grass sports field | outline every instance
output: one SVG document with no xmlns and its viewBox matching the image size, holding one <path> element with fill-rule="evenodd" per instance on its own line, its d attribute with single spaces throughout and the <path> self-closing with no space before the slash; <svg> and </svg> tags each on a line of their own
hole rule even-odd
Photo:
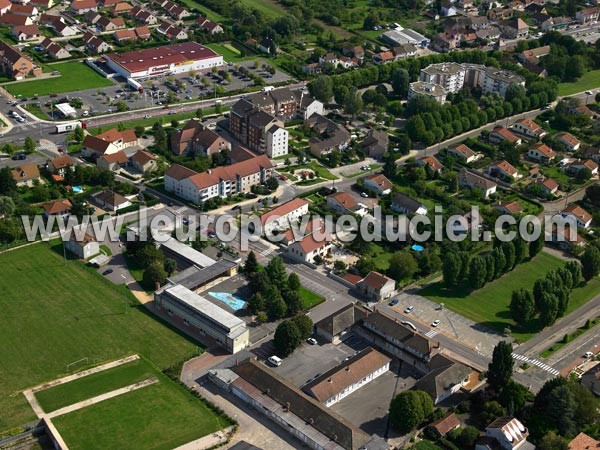
<svg viewBox="0 0 600 450">
<path fill-rule="evenodd" d="M 229 426 L 228 420 L 217 415 L 198 399 L 143 360 L 139 360 L 106 371 L 84 377 L 78 380 L 47 390 L 44 405 L 64 406 L 144 380 L 156 377 L 160 382 L 112 398 L 64 415 L 51 419 L 70 449 L 95 450 L 138 448 L 158 450 L 174 448 Z M 36 398 L 41 399 L 45 391 L 36 393 Z"/>
<path fill-rule="evenodd" d="M 566 96 L 581 92 L 588 90 L 592 90 L 600 88 L 600 70 L 594 70 L 585 73 L 578 81 L 571 83 L 559 83 L 559 96 Z"/>
<path fill-rule="evenodd" d="M 89 366 L 134 353 L 145 357 L 158 368 L 166 368 L 197 352 L 196 344 L 162 323 L 144 309 L 125 287 L 116 287 L 96 273 L 86 268 L 77 261 L 63 262 L 60 243 L 56 252 L 46 244 L 36 244 L 0 255 L 0 265 L 3 271 L 0 280 L 0 328 L 2 376 L 0 380 L 0 430 L 5 430 L 34 419 L 35 416 L 20 391 L 66 374 L 68 364 L 86 358 Z M 70 371 L 82 370 L 81 365 L 74 365 Z"/>
<path fill-rule="evenodd" d="M 532 290 L 534 282 L 545 275 L 549 271 L 563 266 L 565 262 L 543 251 L 532 260 L 520 265 L 511 272 L 488 284 L 481 289 L 471 293 L 465 289 L 449 291 L 444 288 L 443 282 L 434 283 L 421 290 L 419 294 L 438 303 L 444 303 L 447 308 L 460 314 L 476 322 L 501 332 L 508 326 L 513 330 L 512 336 L 522 342 L 531 338 L 540 329 L 536 319 L 527 327 L 522 328 L 517 326 L 511 316 L 509 309 L 512 291 L 521 288 Z M 597 278 L 584 285 L 573 290 L 567 314 L 585 303 L 600 292 L 600 282 Z"/>
<path fill-rule="evenodd" d="M 3 86 L 14 96 L 20 96 L 28 98 L 38 95 L 60 94 L 73 91 L 105 87 L 114 85 L 111 81 L 103 77 L 82 62 L 66 62 L 50 65 L 49 68 L 53 71 L 59 71 L 62 76 L 45 79 L 27 81 L 10 84 Z"/>
</svg>

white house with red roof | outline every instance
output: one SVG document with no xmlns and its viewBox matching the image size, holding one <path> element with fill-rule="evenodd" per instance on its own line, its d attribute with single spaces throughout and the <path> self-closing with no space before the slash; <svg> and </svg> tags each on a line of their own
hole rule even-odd
<svg viewBox="0 0 600 450">
<path fill-rule="evenodd" d="M 548 133 L 544 129 L 532 120 L 527 118 L 523 118 L 515 122 L 512 127 L 513 130 L 525 136 L 540 139 Z"/>
<path fill-rule="evenodd" d="M 376 192 L 379 195 L 386 195 L 390 193 L 392 189 L 393 185 L 389 179 L 382 174 L 376 174 L 365 177 L 364 181 L 364 185 L 366 189 Z"/>
<path fill-rule="evenodd" d="M 573 204 L 569 206 L 561 212 L 562 218 L 575 217 L 577 221 L 577 227 L 586 229 L 590 227 L 592 222 L 592 218 L 591 214 L 578 205 Z"/>
<path fill-rule="evenodd" d="M 503 177 L 515 180 L 522 177 L 518 172 L 516 168 L 506 161 L 502 160 L 491 164 L 488 168 L 488 173 L 495 177 Z"/>
<path fill-rule="evenodd" d="M 553 160 L 557 154 L 547 145 L 541 142 L 539 142 L 534 145 L 530 147 L 527 153 L 527 157 L 532 160 L 546 163 Z"/>
<path fill-rule="evenodd" d="M 465 163 L 470 163 L 476 160 L 477 156 L 469 147 L 464 144 L 459 145 L 454 147 L 450 147 L 448 150 L 448 154 L 453 156 L 457 158 Z"/>
<path fill-rule="evenodd" d="M 555 135 L 554 138 L 557 141 L 561 143 L 565 146 L 567 150 L 572 152 L 577 151 L 580 147 L 581 143 L 579 139 L 578 139 L 570 133 L 566 132 L 562 132 Z"/>
<path fill-rule="evenodd" d="M 505 141 L 511 143 L 515 145 L 521 145 L 522 140 L 516 136 L 516 135 L 506 128 L 498 126 L 493 129 L 489 136 L 489 140 L 493 143 L 498 144 Z"/>
<path fill-rule="evenodd" d="M 260 220 L 262 227 L 263 233 L 268 234 L 272 233 L 275 230 L 285 230 L 291 227 L 289 226 L 299 220 L 304 216 L 308 214 L 308 210 L 309 202 L 301 198 L 295 198 L 272 209 L 266 213 L 260 216 Z"/>
<path fill-rule="evenodd" d="M 359 282 L 357 287 L 360 292 L 371 300 L 378 301 L 388 299 L 396 294 L 396 283 L 393 279 L 375 271 L 371 271 Z"/>
<path fill-rule="evenodd" d="M 330 236 L 318 236 L 323 239 L 317 239 L 315 234 L 311 234 L 306 236 L 301 240 L 296 241 L 289 245 L 287 249 L 287 254 L 293 258 L 313 265 L 317 256 L 322 259 L 326 257 L 331 253 L 332 245 Z"/>
<path fill-rule="evenodd" d="M 440 161 L 434 156 L 425 156 L 416 160 L 415 164 L 422 167 L 428 167 L 434 172 L 438 173 L 438 174 L 442 172 L 444 167 Z"/>
</svg>

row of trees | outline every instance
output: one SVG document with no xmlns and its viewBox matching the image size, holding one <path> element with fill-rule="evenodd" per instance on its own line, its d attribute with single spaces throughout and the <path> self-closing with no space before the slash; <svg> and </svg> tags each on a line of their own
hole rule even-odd
<svg viewBox="0 0 600 450">
<path fill-rule="evenodd" d="M 127 241 L 127 253 L 130 258 L 134 260 L 137 266 L 144 268 L 142 282 L 145 288 L 149 290 L 154 290 L 157 284 L 162 285 L 166 282 L 167 277 L 171 275 L 176 271 L 177 267 L 176 261 L 170 258 L 166 258 L 160 249 L 156 246 L 155 241 L 152 236 L 152 232 L 150 228 L 146 229 L 147 239 L 143 240 Z"/>
<path fill-rule="evenodd" d="M 276 320 L 289 316 L 294 316 L 303 309 L 300 296 L 301 283 L 298 275 L 294 273 L 287 275 L 282 259 L 278 256 L 270 260 L 265 268 L 258 263 L 255 253 L 250 251 L 244 267 L 244 273 L 249 281 L 249 286 L 253 294 L 247 302 L 248 310 L 257 315 L 258 322 L 264 322 L 269 319 Z"/>
<path fill-rule="evenodd" d="M 513 291 L 510 306 L 510 310 L 515 322 L 521 325 L 525 325 L 532 321 L 539 313 L 539 320 L 542 327 L 551 326 L 557 318 L 562 317 L 567 311 L 572 289 L 580 284 L 582 273 L 582 266 L 576 261 L 569 261 L 561 268 L 548 272 L 544 278 L 536 280 L 532 291 L 521 289 Z"/>
<path fill-rule="evenodd" d="M 454 288 L 465 285 L 474 290 L 479 289 L 489 282 L 498 278 L 518 265 L 529 257 L 534 257 L 544 247 L 543 234 L 539 238 L 528 243 L 519 237 L 512 241 L 504 242 L 494 241 L 495 247 L 489 254 L 471 256 L 469 252 L 446 253 L 443 259 L 442 271 L 445 284 L 449 288 Z"/>
</svg>

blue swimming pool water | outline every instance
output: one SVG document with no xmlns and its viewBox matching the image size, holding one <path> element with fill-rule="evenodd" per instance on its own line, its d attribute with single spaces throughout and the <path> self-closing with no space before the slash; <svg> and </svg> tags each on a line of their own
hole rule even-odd
<svg viewBox="0 0 600 450">
<path fill-rule="evenodd" d="M 420 252 L 424 250 L 424 247 L 420 245 L 414 244 L 416 245 L 414 245 L 410 248 L 414 251 Z"/>
<path fill-rule="evenodd" d="M 80 186 L 74 186 L 73 185 L 72 190 L 75 193 L 79 193 L 83 191 L 83 188 Z"/>
<path fill-rule="evenodd" d="M 222 302 L 226 304 L 230 307 L 236 311 L 245 308 L 245 302 L 238 297 L 232 294 L 224 292 L 209 292 L 209 295 Z"/>
</svg>

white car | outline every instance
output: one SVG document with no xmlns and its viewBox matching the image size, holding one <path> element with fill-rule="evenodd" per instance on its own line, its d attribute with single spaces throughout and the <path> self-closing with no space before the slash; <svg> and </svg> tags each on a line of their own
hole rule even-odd
<svg viewBox="0 0 600 450">
<path fill-rule="evenodd" d="M 307 343 L 311 345 L 315 345 L 317 344 L 317 340 L 314 338 L 311 337 L 307 339 Z"/>
<path fill-rule="evenodd" d="M 404 312 L 405 314 L 409 314 L 414 308 L 414 307 L 415 306 L 411 305 L 406 308 L 405 308 Z"/>
<path fill-rule="evenodd" d="M 364 198 L 368 198 L 370 196 L 365 192 L 361 192 L 360 196 Z"/>
<path fill-rule="evenodd" d="M 589 95 L 593 95 L 593 91 L 589 90 L 588 90 L 584 92 L 586 93 L 584 94 Z"/>
<path fill-rule="evenodd" d="M 584 357 L 590 359 L 595 355 L 592 352 L 588 351 L 589 352 L 586 352 L 584 356 L 586 356 Z"/>
<path fill-rule="evenodd" d="M 438 327 L 440 325 L 441 321 L 440 320 L 436 320 L 430 325 L 433 327 Z"/>
</svg>

